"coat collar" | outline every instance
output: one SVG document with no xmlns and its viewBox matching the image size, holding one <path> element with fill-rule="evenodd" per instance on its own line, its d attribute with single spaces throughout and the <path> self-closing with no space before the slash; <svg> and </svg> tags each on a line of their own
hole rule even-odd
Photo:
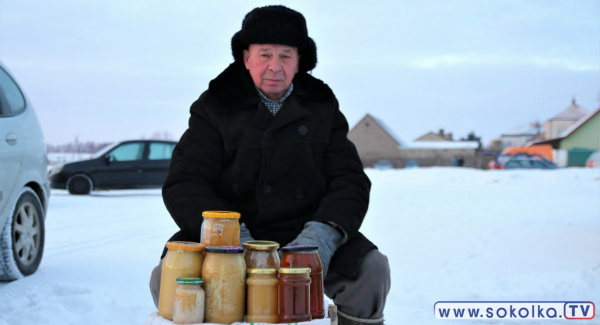
<svg viewBox="0 0 600 325">
<path fill-rule="evenodd" d="M 234 62 L 227 67 L 222 73 L 210 82 L 208 91 L 215 107 L 221 114 L 228 114 L 238 110 L 249 109 L 255 109 L 260 102 L 260 100 L 249 73 L 241 63 Z M 333 93 L 329 87 L 320 80 L 307 73 L 297 73 L 293 80 L 294 89 L 284 105 L 293 104 L 290 106 L 297 106 L 292 103 L 294 102 L 300 106 L 309 102 L 321 102 L 326 101 L 332 97 Z M 287 119 L 284 115 L 281 119 Z"/>
</svg>

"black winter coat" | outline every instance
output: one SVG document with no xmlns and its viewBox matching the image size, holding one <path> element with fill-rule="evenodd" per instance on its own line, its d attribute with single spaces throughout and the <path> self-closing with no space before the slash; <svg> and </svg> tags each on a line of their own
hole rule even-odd
<svg viewBox="0 0 600 325">
<path fill-rule="evenodd" d="M 284 246 L 296 238 L 307 221 L 332 222 L 340 226 L 348 236 L 348 241 L 337 250 L 330 264 L 330 271 L 350 277 L 355 277 L 361 258 L 375 246 L 358 231 L 367 211 L 371 183 L 365 174 L 355 147 L 347 138 L 348 125 L 330 88 L 321 81 L 306 73 L 298 73 L 293 80 L 294 88 L 275 117 L 260 100 L 249 73 L 242 64 L 233 63 L 216 78 L 210 82 L 209 87 L 191 107 L 189 125 L 173 152 L 169 173 L 163 188 L 163 196 L 166 207 L 181 230 L 170 239 L 200 242 L 201 212 L 208 210 L 225 210 L 241 212 L 241 222 L 245 223 L 253 238 L 260 240 L 273 240 Z"/>
</svg>

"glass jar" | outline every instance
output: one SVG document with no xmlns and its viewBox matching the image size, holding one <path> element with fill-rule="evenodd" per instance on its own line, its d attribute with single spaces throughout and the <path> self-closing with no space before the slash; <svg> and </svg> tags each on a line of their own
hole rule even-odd
<svg viewBox="0 0 600 325">
<path fill-rule="evenodd" d="M 201 228 L 201 242 L 207 246 L 240 246 L 240 225 L 239 223 L 240 213 L 236 212 L 220 211 L 205 211 L 202 213 L 203 221 Z"/>
<path fill-rule="evenodd" d="M 280 323 L 291 323 L 307 321 L 313 320 L 310 313 L 310 268 L 287 268 L 283 267 L 279 269 L 279 320 Z"/>
<path fill-rule="evenodd" d="M 254 268 L 272 268 L 276 269 L 280 267 L 280 260 L 277 251 L 279 244 L 275 242 L 255 240 L 256 241 L 249 241 L 244 243 L 243 246 L 245 250 L 244 255 L 247 269 Z"/>
<path fill-rule="evenodd" d="M 205 297 L 205 293 L 201 286 L 203 282 L 202 278 L 190 277 L 182 277 L 177 279 L 178 285 L 175 292 L 173 311 L 173 324 L 193 324 L 202 323 L 204 319 Z"/>
<path fill-rule="evenodd" d="M 205 321 L 209 323 L 216 323 L 229 324 L 235 322 L 242 322 L 245 314 L 246 282 L 246 268 L 243 256 L 243 248 L 238 246 L 212 246 L 206 248 L 206 259 L 202 271 L 206 296 L 205 315 Z"/>
<path fill-rule="evenodd" d="M 202 244 L 192 242 L 170 241 L 165 245 L 168 249 L 167 253 L 163 261 L 161 271 L 161 279 L 158 310 L 159 314 L 164 318 L 172 320 L 173 316 L 173 307 L 175 292 L 177 284 L 177 278 L 184 277 L 201 277 L 204 258 L 203 253 L 205 246 Z"/>
<path fill-rule="evenodd" d="M 310 305 L 311 315 L 313 319 L 319 319 L 324 318 L 325 313 L 324 306 L 324 294 L 323 275 L 322 264 L 318 252 L 318 246 L 312 245 L 300 245 L 296 246 L 287 246 L 280 249 L 283 253 L 281 267 L 307 267 L 311 269 L 310 276 L 311 280 L 310 289 Z"/>
<path fill-rule="evenodd" d="M 248 278 L 246 282 L 248 286 L 247 289 L 247 309 L 246 322 L 253 323 L 276 323 L 279 321 L 278 310 L 278 287 L 279 281 L 277 277 L 277 269 L 273 268 L 251 268 L 247 269 Z"/>
</svg>

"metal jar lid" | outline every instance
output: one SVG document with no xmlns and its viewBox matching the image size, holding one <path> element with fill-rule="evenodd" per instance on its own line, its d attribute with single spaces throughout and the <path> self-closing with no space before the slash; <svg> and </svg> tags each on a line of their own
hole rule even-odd
<svg viewBox="0 0 600 325">
<path fill-rule="evenodd" d="M 283 268 L 279 268 L 279 270 L 278 270 L 280 274 L 310 274 L 311 270 L 310 268 L 297 268 L 289 267 L 285 267 Z"/>
<path fill-rule="evenodd" d="M 275 250 L 279 248 L 279 244 L 277 242 L 269 241 L 257 240 L 253 240 L 255 241 L 250 241 L 243 243 L 243 247 L 246 249 L 259 250 L 271 250 L 275 249 Z"/>
</svg>

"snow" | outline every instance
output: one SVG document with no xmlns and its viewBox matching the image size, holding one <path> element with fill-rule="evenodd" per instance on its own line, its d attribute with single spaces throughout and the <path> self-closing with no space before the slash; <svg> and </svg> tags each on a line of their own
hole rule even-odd
<svg viewBox="0 0 600 325">
<path fill-rule="evenodd" d="M 479 148 L 479 142 L 475 141 L 417 141 L 408 143 L 398 148 L 401 150 L 430 149 L 475 149 Z"/>
<path fill-rule="evenodd" d="M 432 310 L 436 301 L 547 300 L 591 301 L 600 307 L 600 170 L 577 168 L 550 170 L 480 170 L 438 167 L 433 168 L 381 170 L 366 169 L 373 184 L 370 208 L 361 230 L 389 257 L 392 273 L 392 286 L 385 312 L 386 324 L 453 324 L 457 322 L 436 320 Z M 53 190 L 47 217 L 45 254 L 38 273 L 13 282 L 0 284 L 0 325 L 43 324 L 143 324 L 155 310 L 148 286 L 150 272 L 157 263 L 164 244 L 177 229 L 167 212 L 158 189 L 148 190 L 98 191 L 89 196 L 72 196 L 61 190 Z M 470 324 L 512 324 L 498 321 L 471 321 Z M 539 324 L 560 323 L 546 320 Z M 600 324 L 597 319 L 586 324 Z"/>
</svg>

